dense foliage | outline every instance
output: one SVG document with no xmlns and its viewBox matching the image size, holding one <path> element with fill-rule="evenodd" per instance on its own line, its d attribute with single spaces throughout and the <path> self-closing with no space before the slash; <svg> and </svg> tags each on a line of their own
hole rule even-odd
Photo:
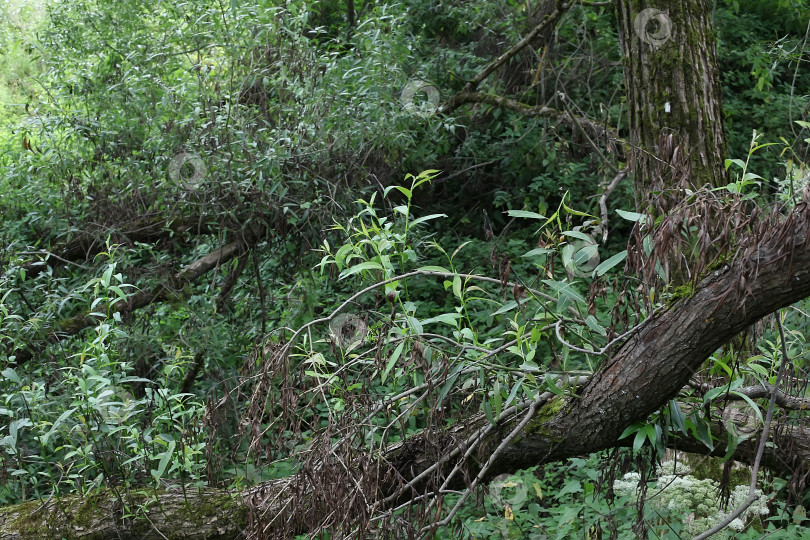
<svg viewBox="0 0 810 540">
<path fill-rule="evenodd" d="M 0 211 L 0 505 L 77 493 L 212 486 L 234 489 L 312 469 L 337 450 L 380 450 L 424 430 L 440 433 L 480 412 L 494 424 L 511 410 L 540 393 L 575 394 L 578 378 L 593 374 L 614 342 L 648 316 L 689 293 L 673 285 L 646 298 L 637 278 L 623 274 L 628 235 L 645 217 L 635 209 L 632 181 L 606 188 L 627 159 L 623 148 L 605 138 L 594 141 L 558 116 L 526 115 L 513 108 L 478 102 L 441 115 L 434 109 L 524 35 L 544 14 L 519 2 L 371 2 L 315 1 L 174 2 L 10 0 L 0 19 Z M 748 478 L 722 479 L 716 463 L 673 472 L 667 443 L 680 432 L 732 453 L 745 435 L 731 422 L 725 441 L 711 434 L 709 409 L 745 383 L 773 382 L 782 359 L 778 325 L 768 322 L 709 359 L 702 374 L 725 392 L 683 393 L 684 411 L 675 400 L 646 422 L 628 427 L 631 447 L 501 476 L 481 487 L 392 512 L 391 522 L 424 519 L 438 507 L 451 510 L 437 537 L 570 538 L 601 534 L 677 538 L 702 531 L 727 510 L 717 492 L 736 494 Z M 808 180 L 810 92 L 806 0 L 728 0 L 715 3 L 732 179 L 729 196 L 792 207 Z M 572 6 L 546 36 L 484 82 L 481 91 L 586 117 L 625 138 L 629 121 L 613 7 L 585 2 Z M 761 473 L 759 502 L 727 532 L 732 537 L 810 537 L 804 511 L 810 496 L 791 492 L 787 479 Z M 778 315 L 785 329 L 794 395 L 807 396 L 809 311 L 806 302 Z M 784 411 L 780 421 L 801 424 L 802 411 Z M 325 469 L 319 488 L 341 490 Z M 747 400 L 761 420 L 765 407 Z"/>
</svg>

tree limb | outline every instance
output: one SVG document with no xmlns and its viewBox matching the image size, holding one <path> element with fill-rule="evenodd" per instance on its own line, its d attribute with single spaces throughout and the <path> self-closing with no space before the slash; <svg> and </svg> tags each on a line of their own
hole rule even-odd
<svg viewBox="0 0 810 540">
<path fill-rule="evenodd" d="M 243 254 L 262 236 L 258 230 L 249 232 L 244 236 L 222 247 L 195 261 L 182 270 L 171 276 L 167 283 L 163 283 L 151 289 L 138 292 L 128 297 L 126 301 L 119 301 L 111 305 L 110 314 L 115 313 L 126 314 L 154 303 L 166 300 L 187 284 L 195 281 L 207 272 L 228 261 Z M 81 313 L 59 323 L 59 328 L 50 330 L 47 337 L 43 340 L 29 344 L 27 348 L 8 351 L 8 356 L 15 356 L 15 365 L 20 365 L 28 361 L 42 348 L 50 342 L 54 342 L 76 334 L 82 330 L 98 323 L 98 319 L 89 313 Z"/>
</svg>

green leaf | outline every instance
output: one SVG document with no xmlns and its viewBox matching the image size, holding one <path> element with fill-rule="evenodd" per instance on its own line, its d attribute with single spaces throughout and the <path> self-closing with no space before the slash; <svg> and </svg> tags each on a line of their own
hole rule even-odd
<svg viewBox="0 0 810 540">
<path fill-rule="evenodd" d="M 603 336 L 607 336 L 607 331 L 603 326 L 599 325 L 598 320 L 593 315 L 589 315 L 585 321 L 587 326 L 592 330 L 598 333 Z"/>
<path fill-rule="evenodd" d="M 714 446 L 709 424 L 706 420 L 701 417 L 698 417 L 696 413 L 694 413 L 689 417 L 695 429 L 695 436 L 711 450 L 714 450 Z"/>
<path fill-rule="evenodd" d="M 405 195 L 408 199 L 412 198 L 412 191 L 402 186 L 388 186 L 384 191 L 384 196 L 387 197 L 389 192 L 393 189 L 396 189 Z"/>
<path fill-rule="evenodd" d="M 563 487 L 554 497 L 559 500 L 564 496 L 569 494 L 580 493 L 583 491 L 581 481 L 577 479 L 570 479 Z"/>
<path fill-rule="evenodd" d="M 680 432 L 687 435 L 686 427 L 684 422 L 685 416 L 679 405 L 677 401 L 673 399 L 669 401 L 669 413 L 671 424 Z"/>
<path fill-rule="evenodd" d="M 127 295 L 126 294 L 119 286 L 114 285 L 109 288 L 118 296 L 118 298 L 122 300 L 126 300 L 127 299 Z"/>
<path fill-rule="evenodd" d="M 456 381 L 458 378 L 461 371 L 465 366 L 463 363 L 459 363 L 453 370 L 442 388 L 440 392 L 438 401 L 436 405 L 438 410 L 439 409 L 443 400 L 449 392 L 454 386 Z"/>
<path fill-rule="evenodd" d="M 460 276 L 457 275 L 453 277 L 453 281 L 452 285 L 453 293 L 457 298 L 462 299 L 462 284 Z"/>
<path fill-rule="evenodd" d="M 612 256 L 608 259 L 600 263 L 595 269 L 596 275 L 600 277 L 606 273 L 611 269 L 617 265 L 625 260 L 627 256 L 627 250 L 625 250 Z"/>
<path fill-rule="evenodd" d="M 502 393 L 500 389 L 500 383 L 496 379 L 495 383 L 492 396 L 492 403 L 494 411 L 493 410 L 495 417 L 500 417 L 502 412 L 503 398 Z"/>
<path fill-rule="evenodd" d="M 416 219 L 408 224 L 408 228 L 409 230 L 415 226 L 423 222 L 434 219 L 442 217 L 447 217 L 447 214 L 433 214 L 421 217 Z"/>
<path fill-rule="evenodd" d="M 62 413 L 54 423 L 49 431 L 43 436 L 41 440 L 43 445 L 47 445 L 48 440 L 51 436 L 59 427 L 71 414 L 77 410 L 77 408 L 71 408 Z"/>
<path fill-rule="evenodd" d="M 21 385 L 22 381 L 13 368 L 8 367 L 0 372 L 3 376 L 11 381 L 16 384 Z"/>
<path fill-rule="evenodd" d="M 590 244 L 594 244 L 594 239 L 589 235 L 580 231 L 563 231 L 561 234 L 565 236 L 569 236 L 581 240 Z"/>
<path fill-rule="evenodd" d="M 764 420 L 760 409 L 758 405 L 749 397 L 741 393 L 735 391 L 731 391 L 730 394 L 737 396 L 746 402 L 749 406 L 755 413 L 760 423 L 760 424 L 764 424 Z"/>
<path fill-rule="evenodd" d="M 509 300 L 511 301 L 506 302 L 502 307 L 492 314 L 493 316 L 503 314 L 513 310 L 518 306 L 517 302 L 513 300 Z"/>
<path fill-rule="evenodd" d="M 342 279 L 366 270 L 383 270 L 383 266 L 379 263 L 374 261 L 367 261 L 353 266 L 340 274 L 340 279 Z"/>
<path fill-rule="evenodd" d="M 520 256 L 528 258 L 530 257 L 542 255 L 546 255 L 553 252 L 554 250 L 546 248 L 536 248 Z"/>
<path fill-rule="evenodd" d="M 659 427 L 655 424 L 646 424 L 643 429 L 646 439 L 650 441 L 651 445 L 655 446 L 658 441 L 658 432 L 656 428 Z"/>
<path fill-rule="evenodd" d="M 645 430 L 641 429 L 636 432 L 632 448 L 634 453 L 636 453 L 642 448 L 643 444 L 647 437 L 646 438 Z"/>
<path fill-rule="evenodd" d="M 507 215 L 511 217 L 523 218 L 536 219 L 545 219 L 545 216 L 540 215 L 539 213 L 521 210 L 507 210 Z"/>
<path fill-rule="evenodd" d="M 587 305 L 586 299 L 579 294 L 571 285 L 570 283 L 551 280 L 543 280 L 544 283 L 548 285 L 557 292 L 560 296 L 581 304 Z"/>
<path fill-rule="evenodd" d="M 114 270 L 114 265 L 110 264 L 112 265 L 108 265 L 102 275 L 101 280 L 102 283 L 105 288 L 109 287 L 111 277 Z"/>
<path fill-rule="evenodd" d="M 454 259 L 457 254 L 465 247 L 473 241 L 469 240 L 464 242 L 455 249 L 450 258 L 451 260 Z"/>
<path fill-rule="evenodd" d="M 578 266 L 584 265 L 594 258 L 596 256 L 598 256 L 598 246 L 595 244 L 589 244 L 576 251 L 573 259 L 574 263 Z"/>
<path fill-rule="evenodd" d="M 443 267 L 439 266 L 425 266 L 417 268 L 419 271 L 430 272 L 436 272 L 445 273 L 447 274 L 452 273 L 449 270 Z"/>
<path fill-rule="evenodd" d="M 744 369 L 751 371 L 764 377 L 768 377 L 770 373 L 768 369 L 761 365 L 757 363 L 753 362 L 746 365 Z"/>
<path fill-rule="evenodd" d="M 727 449 L 726 453 L 723 458 L 723 463 L 731 459 L 738 446 L 740 439 L 733 424 L 734 423 L 729 423 L 729 428 L 727 431 L 728 434 Z"/>
<path fill-rule="evenodd" d="M 638 422 L 635 422 L 626 428 L 619 437 L 619 440 L 623 439 L 629 436 L 634 433 L 636 433 L 645 425 Z"/>
<path fill-rule="evenodd" d="M 426 170 L 422 172 L 417 176 L 412 184 L 412 189 L 415 189 L 425 182 L 430 182 L 434 178 L 440 174 L 440 171 L 430 169 L 432 170 Z"/>
<path fill-rule="evenodd" d="M 568 213 L 572 215 L 578 216 L 589 217 L 593 217 L 586 213 L 572 209 L 565 204 L 565 198 L 563 198 L 563 201 L 562 206 L 566 211 Z"/>
<path fill-rule="evenodd" d="M 495 416 L 494 418 L 492 407 L 489 400 L 485 399 L 482 404 L 483 411 L 487 419 L 492 426 L 496 425 Z"/>
<path fill-rule="evenodd" d="M 345 263 L 347 255 L 352 252 L 354 246 L 350 244 L 345 244 L 340 247 L 335 255 L 335 260 L 338 270 L 343 270 Z"/>
<path fill-rule="evenodd" d="M 557 381 L 551 377 L 550 373 L 544 373 L 544 380 L 546 384 L 548 390 L 558 396 L 564 394 L 564 389 L 558 387 L 556 383 Z"/>
<path fill-rule="evenodd" d="M 713 358 L 712 361 L 713 367 L 719 367 L 723 369 L 729 378 L 730 377 L 731 377 L 733 372 L 731 368 L 722 360 L 718 358 Z"/>
<path fill-rule="evenodd" d="M 162 453 L 161 459 L 159 463 L 157 471 L 152 470 L 152 474 L 155 480 L 160 480 L 164 475 L 167 467 L 171 458 L 176 445 L 175 441 L 171 441 L 168 443 L 168 447 L 166 451 Z"/>
<path fill-rule="evenodd" d="M 517 381 L 510 392 L 504 405 L 505 407 L 509 407 L 512 402 L 515 398 L 517 393 L 521 387 L 525 379 L 525 375 Z"/>
<path fill-rule="evenodd" d="M 410 315 L 405 315 L 405 319 L 410 327 L 414 330 L 414 333 L 418 335 L 423 333 L 423 328 L 421 322 L 416 318 Z"/>
<path fill-rule="evenodd" d="M 725 385 L 722 387 L 714 388 L 706 393 L 704 396 L 704 404 L 711 402 L 714 398 L 726 391 L 727 391 L 727 387 Z"/>
<path fill-rule="evenodd" d="M 458 313 L 444 313 L 436 316 L 422 321 L 422 326 L 436 322 L 441 322 L 452 326 L 457 328 L 457 321 L 463 316 Z"/>
<path fill-rule="evenodd" d="M 718 396 L 727 392 L 730 392 L 739 387 L 743 384 L 744 380 L 745 379 L 739 378 L 730 383 L 717 388 L 714 388 L 706 393 L 704 396 L 704 404 L 708 403 L 715 399 Z"/>
<path fill-rule="evenodd" d="M 404 348 L 405 342 L 403 339 L 398 345 L 395 349 L 387 363 L 381 375 L 381 384 L 384 384 L 387 378 L 390 371 L 396 363 L 400 356 Z"/>
<path fill-rule="evenodd" d="M 637 222 L 644 218 L 645 214 L 617 209 L 616 208 L 616 212 L 620 215 L 619 216 L 629 221 Z"/>
</svg>

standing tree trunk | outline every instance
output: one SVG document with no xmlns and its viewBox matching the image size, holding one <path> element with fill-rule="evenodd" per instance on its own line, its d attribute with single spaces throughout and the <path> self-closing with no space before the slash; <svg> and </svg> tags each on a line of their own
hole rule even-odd
<svg viewBox="0 0 810 540">
<path fill-rule="evenodd" d="M 643 210 L 658 191 L 676 187 L 685 181 L 694 186 L 727 184 L 724 162 L 726 146 L 723 126 L 721 92 L 716 54 L 715 37 L 711 19 L 711 3 L 706 0 L 670 0 L 653 5 L 646 0 L 622 0 L 616 3 L 629 111 L 632 148 L 631 153 L 631 167 L 635 174 L 636 195 L 639 208 Z"/>
</svg>

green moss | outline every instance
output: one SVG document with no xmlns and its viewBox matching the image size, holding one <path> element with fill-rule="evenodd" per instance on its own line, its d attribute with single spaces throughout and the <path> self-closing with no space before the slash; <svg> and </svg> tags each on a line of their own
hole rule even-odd
<svg viewBox="0 0 810 540">
<path fill-rule="evenodd" d="M 667 307 L 670 307 L 681 299 L 688 298 L 694 295 L 694 289 L 691 284 L 679 285 L 681 286 L 674 287 L 668 292 L 668 296 L 666 302 Z"/>
<path fill-rule="evenodd" d="M 561 412 L 567 403 L 567 399 L 563 396 L 556 396 L 548 402 L 538 411 L 533 419 L 528 423 L 524 429 L 525 434 L 537 434 L 545 436 L 552 435 L 546 424 Z"/>
<path fill-rule="evenodd" d="M 62 498 L 55 507 L 43 508 L 42 501 L 28 501 L 5 509 L 16 512 L 18 516 L 9 529 L 17 531 L 25 537 L 36 538 L 49 538 L 56 534 L 65 540 L 77 540 L 71 531 L 84 531 L 81 540 L 102 540 L 102 533 L 92 534 L 93 525 L 108 518 L 98 504 L 118 497 L 115 493 L 107 489 L 103 489 L 98 492 L 82 496 L 73 496 Z M 189 493 L 188 502 L 178 511 L 178 522 L 199 525 L 208 524 L 213 516 L 227 516 L 228 522 L 243 527 L 247 525 L 247 514 L 239 499 L 226 494 L 207 493 L 200 495 Z M 134 520 L 131 524 L 133 533 L 137 533 L 142 521 L 145 533 L 151 528 L 147 520 L 143 520 L 142 516 L 148 513 L 151 507 L 159 504 L 158 497 L 164 491 L 142 490 L 133 490 L 124 494 L 124 507 L 130 518 Z M 171 540 L 173 535 L 167 536 Z M 54 515 L 58 516 L 54 521 Z"/>
<path fill-rule="evenodd" d="M 109 496 L 109 494 L 103 492 L 82 497 L 72 497 L 64 499 L 57 503 L 60 517 L 65 523 L 78 530 L 88 530 L 95 521 L 105 517 L 96 503 L 99 497 Z M 50 518 L 55 509 L 42 510 L 43 503 L 39 501 L 29 501 L 18 505 L 13 510 L 20 513 L 11 527 L 26 536 L 48 538 L 54 534 L 54 522 Z M 101 540 L 102 533 L 94 534 L 90 532 L 82 536 L 82 540 Z M 76 537 L 63 530 L 58 533 L 66 540 L 72 540 Z"/>
<path fill-rule="evenodd" d="M 224 494 L 222 495 L 209 495 L 189 502 L 194 504 L 187 504 L 185 507 L 185 519 L 190 522 L 201 525 L 208 522 L 211 517 L 218 515 L 229 515 L 235 520 L 246 525 L 245 516 L 246 515 L 240 501 L 229 495 Z"/>
<path fill-rule="evenodd" d="M 721 269 L 728 264 L 732 262 L 734 257 L 731 253 L 732 248 L 729 248 L 726 252 L 718 256 L 716 260 L 711 264 L 707 267 L 706 272 L 707 275 L 717 270 Z"/>
</svg>

